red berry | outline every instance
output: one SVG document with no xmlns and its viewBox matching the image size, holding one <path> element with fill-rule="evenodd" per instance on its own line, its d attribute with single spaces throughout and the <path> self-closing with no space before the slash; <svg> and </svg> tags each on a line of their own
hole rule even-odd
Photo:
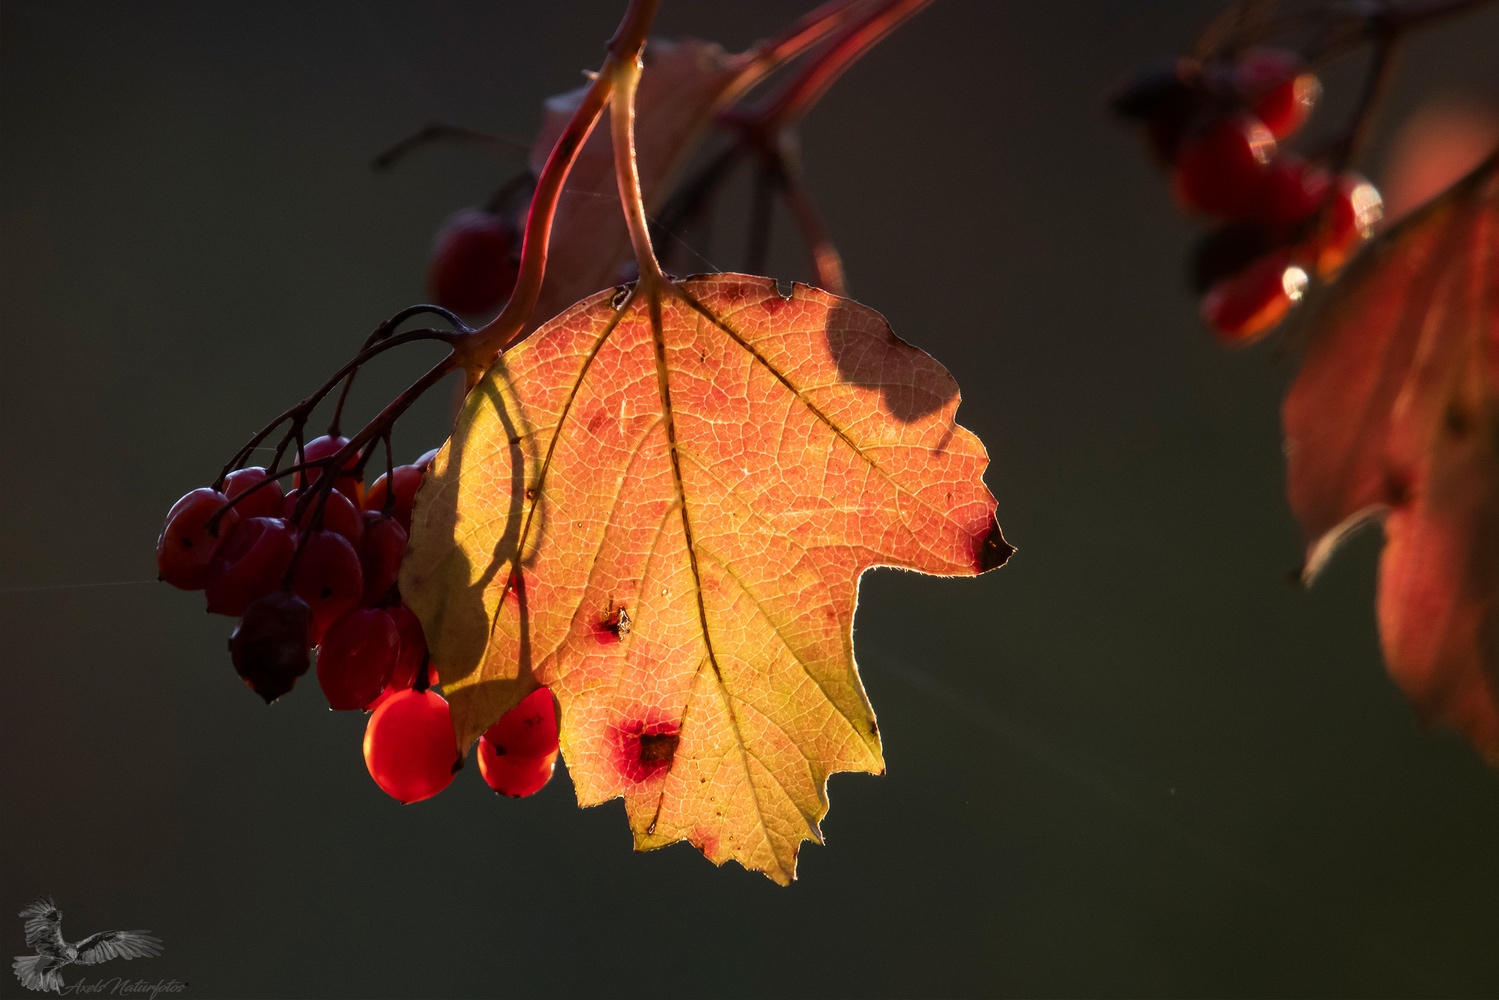
<svg viewBox="0 0 1499 1000">
<path fill-rule="evenodd" d="M 1321 94 L 1321 86 L 1318 77 L 1310 71 L 1297 53 L 1278 48 L 1258 47 L 1247 50 L 1240 56 L 1234 68 L 1234 86 L 1250 109 L 1276 139 L 1283 139 L 1295 133 L 1307 120 Z"/>
<path fill-rule="evenodd" d="M 392 514 L 409 533 L 415 496 L 423 478 L 423 470 L 413 465 L 404 465 L 393 468 L 395 487 Z M 382 474 L 371 487 L 366 496 L 364 506 L 366 510 L 384 512 L 387 496 L 387 476 Z"/>
<path fill-rule="evenodd" d="M 177 501 L 169 511 L 157 545 L 157 561 L 159 578 L 177 588 L 187 590 L 201 589 L 207 581 L 215 553 L 240 521 L 240 515 L 233 509 L 228 510 L 211 529 L 208 524 L 210 519 L 227 505 L 229 499 L 220 492 L 205 487 L 193 490 Z"/>
<path fill-rule="evenodd" d="M 492 746 L 498 754 L 535 757 L 554 752 L 558 746 L 558 730 L 555 704 L 550 689 L 543 687 L 533 692 L 506 713 L 488 729 L 482 738 Z"/>
<path fill-rule="evenodd" d="M 396 627 L 400 638 L 398 655 L 386 688 L 377 701 L 376 706 L 396 693 L 414 687 L 427 653 L 427 648 L 421 624 L 414 613 L 404 605 L 397 605 L 387 611 Z M 427 687 L 435 686 L 437 680 L 429 676 Z"/>
<path fill-rule="evenodd" d="M 217 553 L 205 588 L 207 611 L 236 617 L 243 614 L 254 601 L 281 588 L 284 576 L 296 548 L 296 535 L 283 519 L 258 517 L 241 521 Z"/>
<path fill-rule="evenodd" d="M 246 498 L 237 502 L 233 508 L 242 518 L 280 516 L 283 490 L 279 482 L 273 481 L 266 485 L 258 487 Z M 261 467 L 248 467 L 231 472 L 226 478 L 223 492 L 231 501 L 266 479 L 266 470 Z"/>
<path fill-rule="evenodd" d="M 363 541 L 364 519 L 357 505 L 340 491 L 335 490 L 328 495 L 323 514 L 323 529 L 334 532 L 344 537 L 357 549 Z M 308 501 L 307 507 L 299 520 L 295 519 L 295 511 L 302 494 L 295 490 L 286 496 L 282 507 L 281 516 L 303 529 L 310 527 L 319 500 L 315 497 Z"/>
<path fill-rule="evenodd" d="M 363 598 L 364 604 L 373 605 L 380 603 L 397 581 L 408 540 L 408 533 L 397 520 L 367 510 L 365 514 L 367 522 L 361 556 L 365 588 Z"/>
<path fill-rule="evenodd" d="M 424 474 L 441 449 L 433 448 L 422 454 L 412 465 L 421 470 Z"/>
<path fill-rule="evenodd" d="M 307 671 L 309 664 L 308 630 L 310 622 L 310 611 L 305 603 L 294 595 L 282 590 L 277 590 L 254 601 L 246 610 L 228 643 L 235 670 L 253 690 L 269 704 L 292 689 L 297 679 Z"/>
<path fill-rule="evenodd" d="M 308 604 L 312 612 L 311 645 L 318 645 L 329 626 L 358 605 L 363 589 L 362 570 L 357 552 L 342 535 L 326 530 L 312 533 L 307 539 L 293 575 L 293 591 Z"/>
<path fill-rule="evenodd" d="M 558 742 L 556 707 L 549 688 L 541 688 L 529 695 L 504 715 L 484 734 L 479 743 L 479 760 L 481 773 L 487 783 L 497 792 L 515 797 L 527 796 L 540 790 L 550 780 L 557 754 Z"/>
<path fill-rule="evenodd" d="M 1178 200 L 1186 209 L 1227 218 L 1243 218 L 1252 212 L 1260 195 L 1268 166 L 1275 154 L 1275 140 L 1262 123 L 1251 115 L 1237 113 L 1216 120 L 1183 141 L 1174 166 L 1173 185 Z"/>
<path fill-rule="evenodd" d="M 1340 176 L 1319 237 L 1317 248 L 1317 270 L 1320 275 L 1326 276 L 1338 271 L 1366 240 L 1370 238 L 1383 215 L 1383 202 L 1377 189 L 1358 174 L 1348 173 Z"/>
<path fill-rule="evenodd" d="M 369 772 L 381 789 L 404 804 L 431 798 L 448 786 L 462 761 L 456 747 L 449 705 L 441 696 L 429 690 L 420 692 L 407 689 L 382 702 L 369 719 L 363 743 L 364 756 Z"/>
<path fill-rule="evenodd" d="M 459 211 L 447 219 L 435 238 L 428 269 L 428 289 L 435 303 L 462 314 L 473 315 L 497 310 L 511 294 L 518 274 L 518 240 L 513 225 L 499 214 L 472 208 Z"/>
<path fill-rule="evenodd" d="M 1257 220 L 1273 226 L 1295 226 L 1312 217 L 1324 205 L 1331 179 L 1325 170 L 1311 165 L 1295 154 L 1285 154 L 1278 157 L 1271 165 L 1264 180 L 1259 201 L 1254 214 Z"/>
<path fill-rule="evenodd" d="M 481 738 L 479 743 L 478 758 L 481 776 L 495 792 L 512 797 L 525 797 L 536 793 L 549 782 L 553 773 L 557 755 L 556 751 L 540 756 L 517 756 L 498 753 L 494 747 Z"/>
<path fill-rule="evenodd" d="M 339 619 L 327 630 L 317 656 L 317 678 L 331 708 L 338 710 L 364 710 L 376 701 L 388 682 L 399 652 L 400 638 L 395 624 L 385 611 L 371 608 L 356 608 Z"/>
<path fill-rule="evenodd" d="M 330 459 L 350 442 L 343 436 L 323 435 L 305 443 L 302 455 L 296 458 L 297 465 Z M 358 464 L 357 454 L 350 458 L 335 482 L 335 489 L 341 491 L 357 505 L 362 501 L 363 487 L 360 475 L 354 470 Z M 308 483 L 315 482 L 323 472 L 322 467 L 296 473 L 294 485 L 299 489 Z"/>
<path fill-rule="evenodd" d="M 1304 269 L 1291 264 L 1289 251 L 1278 251 L 1256 262 L 1239 274 L 1221 281 L 1210 289 L 1202 300 L 1201 317 L 1224 344 L 1242 345 L 1251 342 L 1269 330 L 1281 320 L 1294 302 L 1301 297 L 1308 280 Z"/>
</svg>

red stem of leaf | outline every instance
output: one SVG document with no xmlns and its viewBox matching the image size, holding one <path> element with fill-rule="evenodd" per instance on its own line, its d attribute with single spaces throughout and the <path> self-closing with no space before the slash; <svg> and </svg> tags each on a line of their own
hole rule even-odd
<svg viewBox="0 0 1499 1000">
<path fill-rule="evenodd" d="M 577 155 L 591 133 L 616 86 L 616 66 L 625 61 L 638 60 L 660 0 L 632 0 L 608 48 L 609 54 L 602 69 L 595 77 L 554 146 L 538 178 L 527 219 L 516 286 L 506 306 L 496 318 L 457 348 L 471 386 L 527 324 L 539 296 L 546 269 L 553 219 L 565 182 Z"/>
<path fill-rule="evenodd" d="M 748 125 L 762 133 L 787 127 L 805 115 L 847 69 L 906 20 L 929 4 L 932 0 L 886 0 L 868 16 L 851 27 L 835 40 L 776 95 L 760 106 L 729 116 L 741 127 Z"/>
</svg>

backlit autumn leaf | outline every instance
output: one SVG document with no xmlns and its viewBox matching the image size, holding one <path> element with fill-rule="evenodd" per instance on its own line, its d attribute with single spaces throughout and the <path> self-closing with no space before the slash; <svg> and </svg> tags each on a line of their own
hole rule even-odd
<svg viewBox="0 0 1499 1000">
<path fill-rule="evenodd" d="M 1316 571 L 1348 527 L 1370 517 L 1383 517 L 1387 543 L 1381 561 L 1378 605 L 1382 641 L 1389 669 L 1424 717 L 1457 727 L 1493 762 L 1499 765 L 1499 296 L 1499 160 L 1498 153 L 1465 180 L 1378 240 L 1331 290 L 1314 316 L 1307 359 L 1284 405 L 1290 498 L 1308 538 L 1308 575 Z"/>
<path fill-rule="evenodd" d="M 401 590 L 424 623 L 453 711 L 460 746 L 466 746 L 538 683 L 559 697 L 563 750 L 582 806 L 623 796 L 638 850 L 688 839 L 718 864 L 731 858 L 784 884 L 793 878 L 800 842 L 819 839 L 830 773 L 884 770 L 878 729 L 853 660 L 852 627 L 860 574 L 880 564 L 957 577 L 1000 566 L 1011 552 L 994 518 L 995 500 L 982 481 L 988 458 L 978 438 L 954 422 L 958 387 L 940 363 L 895 337 L 881 316 L 861 305 L 803 285 L 784 298 L 770 278 L 717 274 L 685 281 L 653 303 L 625 288 L 593 295 L 504 355 L 473 392 L 418 497 Z"/>
</svg>

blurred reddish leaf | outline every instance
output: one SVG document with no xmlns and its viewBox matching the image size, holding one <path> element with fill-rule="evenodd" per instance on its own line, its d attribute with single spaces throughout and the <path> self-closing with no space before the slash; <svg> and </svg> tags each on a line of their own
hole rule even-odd
<svg viewBox="0 0 1499 1000">
<path fill-rule="evenodd" d="M 1404 122 L 1393 140 L 1380 186 L 1387 220 L 1397 220 L 1447 189 L 1476 167 L 1499 142 L 1499 113 L 1481 104 L 1450 99 L 1431 102 L 1420 107 Z"/>
<path fill-rule="evenodd" d="M 1310 319 L 1307 357 L 1284 405 L 1290 500 L 1307 539 L 1306 579 L 1315 575 L 1342 536 L 1365 520 L 1384 517 L 1387 543 L 1380 565 L 1379 624 L 1389 669 L 1423 716 L 1461 730 L 1488 759 L 1499 764 L 1499 299 L 1499 157 L 1498 151 L 1455 187 L 1376 240 L 1322 299 Z"/>
</svg>

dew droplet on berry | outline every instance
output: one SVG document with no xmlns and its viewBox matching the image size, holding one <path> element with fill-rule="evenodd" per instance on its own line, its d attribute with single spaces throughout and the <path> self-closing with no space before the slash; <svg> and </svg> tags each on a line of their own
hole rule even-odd
<svg viewBox="0 0 1499 1000">
<path fill-rule="evenodd" d="M 1302 268 L 1291 263 L 1289 251 L 1278 251 L 1252 264 L 1241 273 L 1219 282 L 1208 291 L 1201 303 L 1201 317 L 1224 344 L 1240 346 L 1253 342 L 1280 322 L 1292 305 L 1301 298 L 1309 278 Z"/>
<path fill-rule="evenodd" d="M 1234 113 L 1213 121 L 1184 140 L 1174 165 L 1172 183 L 1178 201 L 1189 210 L 1225 218 L 1245 218 L 1252 214 L 1276 148 L 1274 137 L 1256 117 L 1242 113 Z"/>
<path fill-rule="evenodd" d="M 1372 235 L 1383 216 L 1383 203 L 1377 188 L 1357 174 L 1347 173 L 1339 178 L 1317 244 L 1316 265 L 1319 275 L 1328 276 L 1337 272 Z"/>
<path fill-rule="evenodd" d="M 1309 117 L 1321 95 L 1321 84 L 1316 74 L 1310 71 L 1299 54 L 1285 49 L 1257 46 L 1241 54 L 1234 67 L 1234 85 L 1251 111 L 1261 120 L 1274 138 L 1283 140 L 1298 131 Z"/>
</svg>

